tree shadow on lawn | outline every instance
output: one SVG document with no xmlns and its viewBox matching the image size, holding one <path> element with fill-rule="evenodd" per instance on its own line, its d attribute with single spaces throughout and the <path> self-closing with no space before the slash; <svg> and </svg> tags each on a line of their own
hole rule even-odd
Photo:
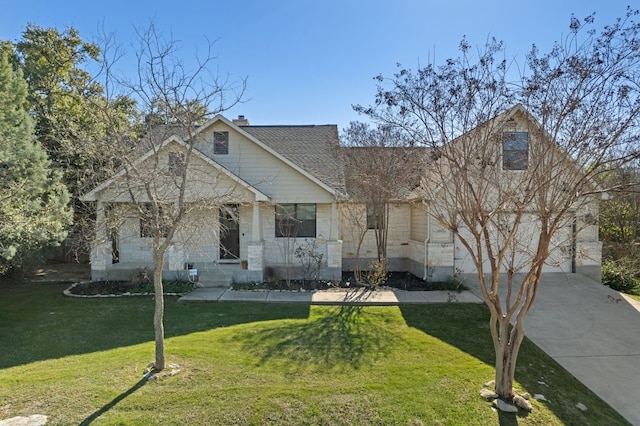
<svg viewBox="0 0 640 426">
<path fill-rule="evenodd" d="M 110 410 L 121 401 L 128 397 L 144 386 L 148 381 L 146 377 L 144 377 L 129 389 L 123 393 L 119 395 L 110 402 L 99 409 L 93 413 L 81 422 L 79 426 L 85 426 L 89 425 L 101 416 Z"/>
<path fill-rule="evenodd" d="M 312 310 L 309 320 L 284 324 L 280 323 L 268 328 L 262 328 L 258 331 L 248 331 L 236 336 L 235 340 L 241 342 L 245 350 L 259 357 L 258 366 L 271 361 L 282 361 L 291 372 L 301 369 L 331 369 L 335 367 L 348 366 L 355 369 L 373 362 L 388 353 L 390 349 L 400 338 L 388 330 L 381 322 L 385 313 L 370 307 L 363 311 L 363 306 L 351 305 L 324 307 Z"/>
<path fill-rule="evenodd" d="M 0 369 L 27 364 L 32 362 L 113 349 L 154 341 L 153 317 L 154 303 L 153 297 L 143 296 L 116 298 L 93 298 L 89 299 L 65 297 L 62 292 L 69 284 L 50 284 L 5 285 L 0 296 L 0 349 Z M 297 304 L 225 303 L 178 303 L 176 297 L 165 297 L 165 334 L 167 338 L 245 323 L 294 318 L 306 320 L 309 316 L 309 305 Z"/>
</svg>

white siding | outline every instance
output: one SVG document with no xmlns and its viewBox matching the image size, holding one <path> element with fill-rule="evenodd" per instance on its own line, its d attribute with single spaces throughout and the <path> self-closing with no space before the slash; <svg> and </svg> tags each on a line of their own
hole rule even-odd
<svg viewBox="0 0 640 426">
<path fill-rule="evenodd" d="M 198 149 L 215 159 L 220 164 L 253 186 L 269 196 L 275 203 L 302 203 L 331 202 L 333 198 L 329 192 L 307 177 L 241 134 L 225 124 L 220 122 L 213 125 L 199 136 Z M 229 154 L 219 155 L 213 155 L 212 136 L 214 131 L 229 131 Z"/>
<path fill-rule="evenodd" d="M 539 232 L 538 221 L 534 215 L 524 215 L 518 231 L 518 236 L 509 252 L 505 257 L 505 264 L 501 265 L 501 271 L 506 271 L 512 264 L 516 272 L 527 272 L 528 264 L 537 247 Z M 571 223 L 561 228 L 552 239 L 549 256 L 543 268 L 543 272 L 558 272 L 571 273 Z M 455 237 L 455 268 L 462 273 L 475 273 L 476 269 L 471 255 L 461 241 L 461 237 Z M 468 229 L 462 228 L 461 233 L 462 238 L 466 238 L 472 248 L 476 246 Z M 490 271 L 486 248 L 483 252 L 483 268 L 486 273 Z M 499 245 L 497 233 L 494 232 L 494 253 Z M 508 259 L 513 255 L 513 263 Z"/>
<path fill-rule="evenodd" d="M 411 239 L 417 241 L 425 241 L 428 237 L 428 218 L 426 210 L 427 207 L 421 204 L 419 205 L 413 205 L 411 208 Z"/>
</svg>

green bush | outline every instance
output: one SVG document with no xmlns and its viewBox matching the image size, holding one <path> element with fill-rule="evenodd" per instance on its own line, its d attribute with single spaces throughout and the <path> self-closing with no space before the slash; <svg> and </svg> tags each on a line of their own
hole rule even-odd
<svg viewBox="0 0 640 426">
<path fill-rule="evenodd" d="M 615 290 L 627 293 L 636 294 L 640 294 L 640 280 L 635 275 L 634 271 L 627 265 L 621 262 L 611 261 L 605 261 L 602 266 L 602 283 L 610 287 Z"/>
</svg>

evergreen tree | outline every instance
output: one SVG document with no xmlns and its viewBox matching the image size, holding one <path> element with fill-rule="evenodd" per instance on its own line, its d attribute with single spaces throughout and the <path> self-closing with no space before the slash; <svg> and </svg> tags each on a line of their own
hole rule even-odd
<svg viewBox="0 0 640 426">
<path fill-rule="evenodd" d="M 71 223 L 72 213 L 68 205 L 69 197 L 67 190 L 62 182 L 60 173 L 53 171 L 45 150 L 34 139 L 34 123 L 26 109 L 27 85 L 20 71 L 14 70 L 9 61 L 7 49 L 0 49 L 0 275 L 12 269 L 19 269 L 33 261 L 49 246 L 57 244 L 66 237 L 66 227 Z"/>
</svg>

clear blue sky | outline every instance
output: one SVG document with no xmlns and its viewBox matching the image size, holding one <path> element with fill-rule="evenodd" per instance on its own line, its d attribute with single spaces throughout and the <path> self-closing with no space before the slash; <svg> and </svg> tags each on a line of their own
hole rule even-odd
<svg viewBox="0 0 640 426">
<path fill-rule="evenodd" d="M 371 104 L 375 93 L 374 75 L 392 75 L 398 63 L 414 69 L 434 58 L 436 63 L 458 55 L 457 46 L 464 35 L 472 45 L 483 44 L 489 35 L 504 40 L 510 56 L 521 62 L 527 50 L 535 43 L 544 51 L 567 32 L 571 13 L 580 18 L 596 11 L 596 23 L 600 26 L 610 23 L 625 13 L 629 0 L 507 0 L 392 0 L 249 0 L 167 1 L 111 0 L 104 2 L 69 0 L 0 0 L 0 40 L 18 40 L 29 21 L 43 27 L 76 27 L 84 40 L 93 40 L 101 25 L 109 32 L 115 32 L 122 46 L 129 47 L 136 27 L 146 27 L 152 20 L 160 30 L 180 41 L 184 57 L 189 58 L 199 48 L 206 46 L 207 40 L 217 40 L 214 46 L 220 72 L 233 78 L 248 77 L 246 101 L 225 114 L 229 119 L 243 113 L 253 124 L 337 124 L 341 130 L 359 116 L 352 111 L 351 104 Z"/>
</svg>

